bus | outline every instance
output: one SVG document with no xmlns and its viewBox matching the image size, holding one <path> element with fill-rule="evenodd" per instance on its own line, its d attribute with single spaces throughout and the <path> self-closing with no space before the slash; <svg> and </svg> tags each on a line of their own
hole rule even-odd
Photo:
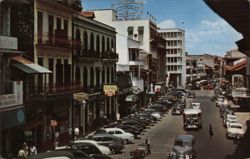
<svg viewBox="0 0 250 159">
<path fill-rule="evenodd" d="M 185 109 L 183 113 L 183 119 L 184 129 L 197 129 L 202 127 L 202 110 L 200 109 L 194 108 L 190 108 L 192 109 Z"/>
</svg>

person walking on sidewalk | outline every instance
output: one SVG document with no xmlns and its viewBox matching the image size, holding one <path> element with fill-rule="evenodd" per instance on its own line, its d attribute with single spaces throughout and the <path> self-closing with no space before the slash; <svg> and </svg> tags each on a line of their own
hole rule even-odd
<svg viewBox="0 0 250 159">
<path fill-rule="evenodd" d="M 149 140 L 147 139 L 146 138 L 145 143 L 147 150 L 147 155 L 150 154 L 151 154 L 151 152 L 150 145 L 151 147 Z"/>
<path fill-rule="evenodd" d="M 213 135 L 213 129 L 211 123 L 209 126 L 209 139 L 211 139 Z"/>
</svg>

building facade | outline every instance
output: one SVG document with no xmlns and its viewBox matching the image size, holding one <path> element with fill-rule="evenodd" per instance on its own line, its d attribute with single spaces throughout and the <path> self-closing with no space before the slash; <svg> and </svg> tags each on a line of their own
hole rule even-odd
<svg viewBox="0 0 250 159">
<path fill-rule="evenodd" d="M 116 119 L 117 109 L 117 100 L 116 95 L 112 95 L 108 96 L 104 92 L 104 87 L 111 85 L 115 87 L 116 85 L 116 63 L 118 59 L 118 56 L 116 52 L 116 34 L 115 29 L 109 26 L 94 20 L 94 12 L 82 12 L 74 15 L 73 29 L 74 33 L 75 45 L 73 57 L 74 69 L 73 68 L 74 78 L 75 83 L 79 83 L 83 86 L 83 90 L 74 94 L 82 96 L 80 99 L 75 98 L 75 110 L 73 113 L 73 127 L 80 127 L 80 135 L 83 135 L 87 132 L 92 131 L 97 128 L 106 124 L 102 121 L 111 121 Z M 83 107 L 83 101 L 87 103 Z"/>
<path fill-rule="evenodd" d="M 158 31 L 161 37 L 163 37 L 166 41 L 166 52 L 167 50 L 166 57 L 166 70 L 169 80 L 168 78 L 169 83 L 171 83 L 176 87 L 184 87 L 186 83 L 186 62 L 185 43 L 185 31 L 181 29 L 175 28 L 171 29 L 159 29 Z"/>
<path fill-rule="evenodd" d="M 140 20 L 136 19 L 132 20 L 118 19 L 117 16 L 117 11 L 108 9 L 106 10 L 95 10 L 96 20 L 107 24 L 112 26 L 116 28 L 117 34 L 117 43 L 116 48 L 119 55 L 119 59 L 117 63 L 117 71 L 129 71 L 132 79 L 133 86 L 138 87 L 142 91 L 148 92 L 152 92 L 152 94 L 155 94 L 154 89 L 151 90 L 152 87 L 150 87 L 151 84 L 155 84 L 159 82 L 165 84 L 165 63 L 163 66 L 162 62 L 166 63 L 165 62 L 165 41 L 159 36 L 157 31 L 157 27 L 155 23 L 152 19 L 142 19 Z"/>
</svg>

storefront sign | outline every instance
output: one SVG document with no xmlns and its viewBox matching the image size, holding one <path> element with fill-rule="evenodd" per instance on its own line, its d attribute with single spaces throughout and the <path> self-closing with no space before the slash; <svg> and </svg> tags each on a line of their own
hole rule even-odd
<svg viewBox="0 0 250 159">
<path fill-rule="evenodd" d="M 7 107 L 16 105 L 16 98 L 15 94 L 7 94 L 9 95 L 4 95 L 0 96 L 0 107 Z"/>
<path fill-rule="evenodd" d="M 58 124 L 56 120 L 51 120 L 51 127 L 56 127 Z"/>
<path fill-rule="evenodd" d="M 116 95 L 117 89 L 117 85 L 104 85 L 103 87 L 103 91 L 104 91 L 106 96 L 112 96 Z"/>
</svg>

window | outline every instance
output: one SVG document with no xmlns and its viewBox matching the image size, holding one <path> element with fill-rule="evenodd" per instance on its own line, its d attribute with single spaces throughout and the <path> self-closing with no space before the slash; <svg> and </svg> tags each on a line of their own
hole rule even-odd
<svg viewBox="0 0 250 159">
<path fill-rule="evenodd" d="M 114 134 L 114 130 L 111 130 L 107 133 L 111 134 Z"/>
<path fill-rule="evenodd" d="M 94 50 L 94 35 L 95 34 L 91 33 L 90 38 L 90 49 L 93 50 Z"/>
<path fill-rule="evenodd" d="M 107 43 L 106 49 L 109 50 L 110 50 L 110 40 L 108 36 L 107 41 L 106 45 Z"/>
<path fill-rule="evenodd" d="M 37 23 L 38 37 L 38 43 L 41 43 L 42 42 L 42 38 L 43 30 L 42 31 L 43 25 L 43 16 L 42 12 L 39 12 L 38 10 L 37 15 L 37 20 L 38 18 Z"/>
<path fill-rule="evenodd" d="M 99 35 L 97 35 L 96 40 L 96 51 L 99 52 L 100 52 L 100 39 Z"/>
<path fill-rule="evenodd" d="M 64 29 L 67 33 L 68 31 L 68 20 L 64 20 Z"/>
<path fill-rule="evenodd" d="M 60 30 L 61 28 L 61 18 L 56 18 L 57 29 Z"/>
<path fill-rule="evenodd" d="M 53 38 L 54 26 L 54 17 L 51 15 L 49 15 L 49 20 L 48 18 L 49 22 L 48 23 L 49 27 L 48 25 L 48 30 L 49 42 L 52 42 Z"/>
<path fill-rule="evenodd" d="M 203 61 L 203 59 L 200 59 L 200 61 Z"/>
<path fill-rule="evenodd" d="M 103 35 L 102 37 L 102 53 L 106 52 L 105 51 L 105 39 Z"/>
<path fill-rule="evenodd" d="M 116 129 L 115 134 L 123 134 L 121 131 L 117 130 Z"/>
<path fill-rule="evenodd" d="M 88 35 L 86 31 L 84 31 L 83 39 L 84 47 L 85 50 L 88 50 Z"/>
<path fill-rule="evenodd" d="M 133 35 L 133 27 L 131 26 L 127 28 L 128 34 L 129 36 Z"/>
</svg>

